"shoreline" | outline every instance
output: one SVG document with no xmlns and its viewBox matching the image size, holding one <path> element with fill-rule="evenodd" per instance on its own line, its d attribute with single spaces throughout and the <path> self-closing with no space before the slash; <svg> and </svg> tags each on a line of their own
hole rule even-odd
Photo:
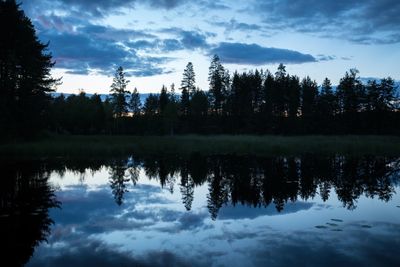
<svg viewBox="0 0 400 267">
<path fill-rule="evenodd" d="M 89 135 L 85 136 L 79 135 L 61 135 L 53 136 L 39 140 L 4 144 L 0 144 L 0 158 L 48 157 L 97 157 L 130 155 L 173 154 L 186 155 L 196 153 L 205 155 L 228 154 L 265 156 L 278 155 L 295 155 L 308 153 L 323 154 L 368 155 L 400 155 L 400 136 L 381 136 L 361 135 L 309 136 L 287 136 L 265 135 L 261 136 L 249 135 L 213 135 L 209 136 L 193 135 L 171 136 L 123 136 Z"/>
</svg>

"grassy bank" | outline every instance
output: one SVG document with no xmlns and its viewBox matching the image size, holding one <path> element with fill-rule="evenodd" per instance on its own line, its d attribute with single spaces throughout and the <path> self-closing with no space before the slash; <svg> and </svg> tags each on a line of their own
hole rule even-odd
<svg viewBox="0 0 400 267">
<path fill-rule="evenodd" d="M 244 136 L 233 136 L 229 135 L 209 136 L 186 135 L 186 136 L 72 136 L 56 136 L 37 141 L 0 145 L 0 157 L 63 157 L 67 156 L 74 157 L 89 157 L 97 156 L 101 157 L 115 155 L 140 154 L 166 153 L 183 154 L 197 153 L 206 154 L 229 154 L 280 155 L 311 153 L 334 154 L 332 153 L 346 154 L 400 155 L 400 137 L 390 136 Z"/>
</svg>

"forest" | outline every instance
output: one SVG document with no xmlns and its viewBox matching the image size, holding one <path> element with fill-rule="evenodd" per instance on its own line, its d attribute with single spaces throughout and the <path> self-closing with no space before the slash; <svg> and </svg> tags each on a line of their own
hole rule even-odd
<svg viewBox="0 0 400 267">
<path fill-rule="evenodd" d="M 36 137 L 44 133 L 89 135 L 96 134 L 164 135 L 195 134 L 278 134 L 289 135 L 322 134 L 400 134 L 399 98 L 394 80 L 389 77 L 363 83 L 356 69 L 349 69 L 335 87 L 327 77 L 320 86 L 310 77 L 301 78 L 287 73 L 285 65 L 280 64 L 275 73 L 268 70 L 257 70 L 231 74 L 222 64 L 217 54 L 213 56 L 209 69 L 209 88 L 200 89 L 196 85 L 196 77 L 192 62 L 188 63 L 183 73 L 181 82 L 178 88 L 173 84 L 168 88 L 163 84 L 159 94 L 150 94 L 142 104 L 137 88 L 131 91 L 127 89 L 129 82 L 122 66 L 117 68 L 110 88 L 109 97 L 104 100 L 98 95 L 89 96 L 83 92 L 66 97 L 62 94 L 54 97 L 54 89 L 62 80 L 51 77 L 51 69 L 55 65 L 47 45 L 39 41 L 31 21 L 14 1 L 1 1 L 0 6 L 0 24 L 11 28 L 1 27 L 0 38 L 1 49 L 0 58 L 0 120 L 1 136 L 6 139 Z"/>
<path fill-rule="evenodd" d="M 149 94 L 142 106 L 137 88 L 130 92 L 126 90 L 127 84 L 122 67 L 118 68 L 110 92 L 110 96 L 103 102 L 99 95 L 87 96 L 84 92 L 67 97 L 63 95 L 51 99 L 49 107 L 49 128 L 52 132 L 72 134 L 150 134 L 165 135 L 194 133 L 199 134 L 398 134 L 398 128 L 394 126 L 399 124 L 398 101 L 394 80 L 389 77 L 378 81 L 372 80 L 363 85 L 355 68 L 347 71 L 335 89 L 327 77 L 321 86 L 309 77 L 301 78 L 287 73 L 282 63 L 274 74 L 269 71 L 258 70 L 241 73 L 236 72 L 231 75 L 224 68 L 216 54 L 212 60 L 209 73 L 209 90 L 204 91 L 195 86 L 195 76 L 192 63 L 188 63 L 184 72 L 180 87 L 177 93 L 174 84 L 169 89 L 163 85 L 159 94 Z"/>
</svg>

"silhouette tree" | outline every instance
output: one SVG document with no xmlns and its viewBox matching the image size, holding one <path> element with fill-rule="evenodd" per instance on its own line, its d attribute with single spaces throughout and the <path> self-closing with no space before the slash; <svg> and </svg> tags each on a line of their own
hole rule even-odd
<svg viewBox="0 0 400 267">
<path fill-rule="evenodd" d="M 273 97 L 275 86 L 275 82 L 273 74 L 271 72 L 267 71 L 265 81 L 264 79 L 263 88 L 263 106 L 262 108 L 263 114 L 265 118 L 269 123 L 270 125 L 272 117 L 273 113 Z"/>
<path fill-rule="evenodd" d="M 159 107 L 161 114 L 163 114 L 169 102 L 169 95 L 167 91 L 167 87 L 164 85 L 163 84 L 159 98 Z"/>
<path fill-rule="evenodd" d="M 346 72 L 344 77 L 341 79 L 337 89 L 337 93 L 339 102 L 339 107 L 342 113 L 345 114 L 353 115 L 359 111 L 360 111 L 363 103 L 364 91 L 363 85 L 357 75 L 360 72 L 356 69 L 351 69 L 350 72 Z"/>
<path fill-rule="evenodd" d="M 303 121 L 303 125 L 306 131 L 306 132 L 310 132 L 314 131 L 315 127 L 315 122 L 317 111 L 318 90 L 318 86 L 316 82 L 311 80 L 312 79 L 308 76 L 302 80 L 301 85 L 301 94 L 302 100 L 301 109 L 301 113 Z"/>
<path fill-rule="evenodd" d="M 384 111 L 389 111 L 393 109 L 393 102 L 395 99 L 395 91 L 394 80 L 389 77 L 381 80 L 379 85 L 376 81 L 369 81 L 366 90 L 367 99 L 368 99 L 367 103 L 368 109 L 379 112 Z"/>
<path fill-rule="evenodd" d="M 125 74 L 121 65 L 116 71 L 113 80 L 110 91 L 111 95 L 111 104 L 112 102 L 114 117 L 119 118 L 126 114 L 128 110 L 128 106 L 127 99 L 129 93 L 126 89 L 127 85 L 130 81 L 125 79 Z"/>
<path fill-rule="evenodd" d="M 189 95 L 193 95 L 194 94 L 196 90 L 195 83 L 195 74 L 192 62 L 188 62 L 185 69 L 184 68 L 183 76 L 181 84 L 181 89 L 185 88 L 189 94 Z"/>
<path fill-rule="evenodd" d="M 285 107 L 287 102 L 286 101 L 288 78 L 286 71 L 286 67 L 282 64 L 281 63 L 278 67 L 277 71 L 275 74 L 275 80 L 272 87 L 271 88 L 271 93 L 272 111 L 274 116 L 277 117 L 283 117 L 287 116 L 287 111 Z"/>
<path fill-rule="evenodd" d="M 143 108 L 145 115 L 154 115 L 159 114 L 160 110 L 159 103 L 159 96 L 155 94 L 149 94 L 145 101 L 144 107 Z"/>
<path fill-rule="evenodd" d="M 178 120 L 179 102 L 175 93 L 174 83 L 173 85 L 172 83 L 170 92 L 167 94 L 168 98 L 167 105 L 166 105 L 162 115 L 163 115 L 164 132 L 171 134 L 169 135 L 174 135 Z"/>
<path fill-rule="evenodd" d="M 125 173 L 127 169 L 127 167 L 125 161 L 118 161 L 110 167 L 110 172 L 109 170 L 110 177 L 109 179 L 110 183 L 110 187 L 114 196 L 115 201 L 118 206 L 122 205 L 124 196 L 124 194 L 128 192 L 127 186 L 127 182 L 130 180 L 126 174 Z"/>
<path fill-rule="evenodd" d="M 190 101 L 191 113 L 192 116 L 197 117 L 197 119 L 202 116 L 206 116 L 208 111 L 208 100 L 207 96 L 205 92 L 200 90 L 196 90 L 196 91 L 193 95 Z"/>
<path fill-rule="evenodd" d="M 141 114 L 140 113 L 142 104 L 141 103 L 139 92 L 138 92 L 136 87 L 135 87 L 131 94 L 129 102 L 129 107 L 132 112 L 133 116 Z"/>
<path fill-rule="evenodd" d="M 326 118 L 328 118 L 336 114 L 338 107 L 338 105 L 337 100 L 332 88 L 331 81 L 327 78 L 325 78 L 322 85 L 321 86 L 321 91 L 318 102 L 318 110 L 321 115 Z"/>
<path fill-rule="evenodd" d="M 211 64 L 209 68 L 209 78 L 208 76 L 209 84 L 209 89 L 211 101 L 211 105 L 214 111 L 214 112 L 218 114 L 222 112 L 222 106 L 224 102 L 226 94 L 226 83 L 230 79 L 226 77 L 226 73 L 222 65 L 218 56 L 214 55 L 212 59 Z"/>
<path fill-rule="evenodd" d="M 296 119 L 299 114 L 300 105 L 301 97 L 301 88 L 299 80 L 300 79 L 296 76 L 290 76 L 287 90 L 288 108 L 288 117 L 292 119 Z"/>
<path fill-rule="evenodd" d="M 193 64 L 189 61 L 184 70 L 183 75 L 183 77 L 181 83 L 181 88 L 182 92 L 181 97 L 181 110 L 183 115 L 188 115 L 190 107 L 190 96 L 193 95 L 196 89 L 195 84 L 195 72 L 194 74 Z"/>
<path fill-rule="evenodd" d="M 0 168 L 2 171 L 2 178 L 0 182 L 0 233 L 3 244 L 0 251 L 0 256 L 3 262 L 8 266 L 24 266 L 32 256 L 36 247 L 42 242 L 46 242 L 51 232 L 51 227 L 54 222 L 50 217 L 49 212 L 51 208 L 59 208 L 62 204 L 56 199 L 55 190 L 49 183 L 49 174 L 42 164 L 32 161 L 19 161 L 15 162 L 1 161 Z"/>
<path fill-rule="evenodd" d="M 194 197 L 194 184 L 193 180 L 188 174 L 186 169 L 181 170 L 181 178 L 180 191 L 182 195 L 182 201 L 187 211 L 190 211 Z"/>
<path fill-rule="evenodd" d="M 34 27 L 29 19 L 14 0 L 7 1 L 0 1 L 0 44 L 0 123 L 1 131 L 0 135 L 15 136 L 23 136 L 28 137 L 36 134 L 46 126 L 45 121 L 46 116 L 50 99 L 49 93 L 54 91 L 54 86 L 58 84 L 59 80 L 51 78 L 50 71 L 54 65 L 51 54 L 47 52 L 48 44 L 42 44 L 38 39 Z"/>
</svg>

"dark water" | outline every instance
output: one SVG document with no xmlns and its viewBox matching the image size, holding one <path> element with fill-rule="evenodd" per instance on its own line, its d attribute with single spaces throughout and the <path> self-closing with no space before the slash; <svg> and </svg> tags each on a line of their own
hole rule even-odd
<svg viewBox="0 0 400 267">
<path fill-rule="evenodd" d="M 166 156 L 99 160 L 48 160 L 1 162 L 0 201 L 1 266 L 161 266 L 400 266 L 400 194 L 400 157 L 357 157 L 308 155 L 296 157 L 270 157 L 266 158 L 227 156 L 205 157 L 194 155 L 186 158 Z"/>
</svg>

